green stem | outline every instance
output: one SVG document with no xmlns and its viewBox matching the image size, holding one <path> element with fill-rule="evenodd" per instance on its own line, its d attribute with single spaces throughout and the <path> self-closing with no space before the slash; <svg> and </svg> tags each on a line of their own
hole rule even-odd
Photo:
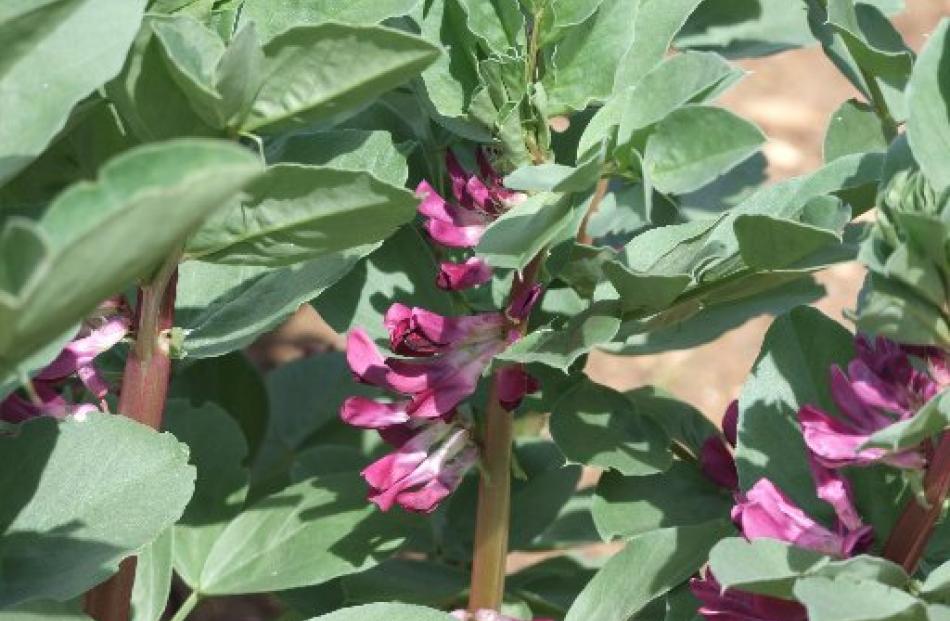
<svg viewBox="0 0 950 621">
<path fill-rule="evenodd" d="M 469 610 L 474 612 L 480 609 L 499 610 L 504 595 L 510 519 L 510 496 L 513 432 L 513 415 L 500 404 L 497 395 L 498 371 L 492 379 L 485 411 L 485 424 L 482 440 L 482 474 L 479 485 Z M 516 279 L 509 298 L 514 299 L 536 283 L 543 255 L 543 251 L 526 266 L 521 277 Z M 528 324 L 527 317 L 518 327 L 522 335 L 526 332 Z"/>
<path fill-rule="evenodd" d="M 192 592 L 172 618 L 171 621 L 184 621 L 188 616 L 196 607 L 200 601 L 201 597 L 197 591 Z"/>
</svg>

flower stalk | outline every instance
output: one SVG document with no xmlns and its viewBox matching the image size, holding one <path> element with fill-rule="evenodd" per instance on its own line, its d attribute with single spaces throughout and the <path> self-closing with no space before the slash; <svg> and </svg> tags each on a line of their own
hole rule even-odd
<svg viewBox="0 0 950 621">
<path fill-rule="evenodd" d="M 126 360 L 119 399 L 118 412 L 136 421 L 156 429 L 160 428 L 165 407 L 171 366 L 167 333 L 173 327 L 179 256 L 176 252 L 170 256 L 151 280 L 140 287 L 134 321 L 135 341 Z M 135 578 L 136 564 L 135 556 L 123 560 L 116 575 L 87 592 L 85 600 L 85 613 L 97 621 L 129 621 L 131 596 Z"/>
<path fill-rule="evenodd" d="M 499 380 L 502 371 L 496 371 L 491 382 L 485 414 L 485 425 L 481 440 L 482 448 L 482 472 L 479 484 L 471 589 L 468 609 L 473 613 L 481 609 L 498 610 L 503 601 L 510 520 L 512 447 L 513 443 L 513 413 L 504 407 L 499 400 Z M 537 255 L 513 284 L 510 300 L 518 299 L 536 283 L 542 256 Z M 529 323 L 526 317 L 517 328 L 523 336 Z"/>
<path fill-rule="evenodd" d="M 944 432 L 938 444 L 924 480 L 924 503 L 915 498 L 910 500 L 895 524 L 883 550 L 884 557 L 900 565 L 910 574 L 914 573 L 923 555 L 950 492 L 950 432 Z"/>
</svg>

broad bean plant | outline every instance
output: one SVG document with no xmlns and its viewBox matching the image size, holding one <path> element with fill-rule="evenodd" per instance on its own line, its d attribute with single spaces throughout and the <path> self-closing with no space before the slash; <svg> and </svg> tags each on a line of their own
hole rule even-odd
<svg viewBox="0 0 950 621">
<path fill-rule="evenodd" d="M 228 596 L 261 594 L 282 621 L 735 621 L 944 621 L 950 618 L 950 133 L 950 19 L 935 25 L 920 53 L 910 50 L 890 21 L 900 0 L 7 0 L 0 7 L 0 516 L 0 620 L 184 621 Z M 766 184 L 763 131 L 714 102 L 745 75 L 727 60 L 816 45 L 860 94 L 842 103 L 828 124 L 821 167 L 800 177 Z M 594 349 L 629 357 L 701 345 L 763 313 L 775 316 L 739 397 L 725 412 L 701 412 L 654 385 L 621 392 L 587 378 L 584 365 Z M 342 337 L 343 344 L 264 372 L 245 355 L 246 347 L 308 304 Z M 830 317 L 809 305 L 825 294 L 813 273 L 850 260 L 867 267 L 863 289 L 844 317 Z M 511 568 L 509 552 L 531 560 Z"/>
</svg>

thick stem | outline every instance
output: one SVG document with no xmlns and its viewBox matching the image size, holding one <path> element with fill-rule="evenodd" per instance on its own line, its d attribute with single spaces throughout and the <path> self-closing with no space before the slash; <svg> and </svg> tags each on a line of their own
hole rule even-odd
<svg viewBox="0 0 950 621">
<path fill-rule="evenodd" d="M 606 194 L 609 184 L 609 178 L 604 177 L 599 180 L 587 211 L 584 216 L 577 235 L 577 242 L 588 245 L 592 244 L 593 240 L 587 229 L 590 218 L 596 214 L 602 201 Z"/>
<path fill-rule="evenodd" d="M 168 349 L 167 332 L 173 325 L 177 277 L 178 256 L 176 255 L 166 262 L 151 282 L 140 288 L 135 320 L 136 339 L 127 359 L 123 376 L 118 408 L 119 413 L 156 429 L 160 428 L 166 400 L 171 363 Z M 95 587 L 86 594 L 85 612 L 96 621 L 129 621 L 131 596 L 135 574 L 135 557 L 129 557 L 120 564 L 118 573 L 107 581 Z"/>
<path fill-rule="evenodd" d="M 902 566 L 909 574 L 913 574 L 923 555 L 950 490 L 950 432 L 944 432 L 935 451 L 933 458 L 924 479 L 924 495 L 927 506 L 922 505 L 917 499 L 911 499 L 894 526 L 884 548 L 882 556 Z"/>
<path fill-rule="evenodd" d="M 498 376 L 497 371 L 491 382 L 485 413 L 485 425 L 482 440 L 482 459 L 483 467 L 479 487 L 471 587 L 468 609 L 473 612 L 480 609 L 499 610 L 504 595 L 510 516 L 510 496 L 513 431 L 513 415 L 500 404 L 497 395 L 497 382 Z M 525 269 L 520 278 L 516 278 L 511 294 L 511 300 L 536 283 L 542 257 L 538 254 Z M 525 333 L 528 323 L 526 318 L 519 327 L 521 334 Z"/>
</svg>

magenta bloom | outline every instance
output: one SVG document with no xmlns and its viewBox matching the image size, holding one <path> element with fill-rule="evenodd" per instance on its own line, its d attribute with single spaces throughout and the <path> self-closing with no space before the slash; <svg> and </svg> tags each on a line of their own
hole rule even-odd
<svg viewBox="0 0 950 621">
<path fill-rule="evenodd" d="M 486 313 L 457 317 L 447 317 L 422 309 L 394 303 L 387 312 L 384 321 L 390 336 L 391 348 L 395 353 L 418 358 L 414 360 L 392 357 L 384 358 L 364 330 L 356 329 L 348 335 L 347 358 L 351 371 L 359 381 L 374 385 L 405 397 L 394 403 L 384 403 L 361 397 L 351 397 L 344 402 L 341 412 L 342 419 L 351 425 L 368 428 L 380 428 L 408 421 L 410 417 L 437 418 L 450 414 L 458 404 L 473 393 L 482 374 L 493 358 L 518 338 L 518 332 L 514 329 L 522 314 L 528 312 L 537 299 L 536 293 L 532 293 L 529 300 L 516 299 L 506 313 Z M 526 392 L 517 395 L 510 382 L 506 383 L 505 400 L 510 403 L 517 402 Z M 524 380 L 520 384 L 525 391 L 536 389 L 536 384 Z"/>
<path fill-rule="evenodd" d="M 418 210 L 426 219 L 425 228 L 433 239 L 444 246 L 462 248 L 470 248 L 476 245 L 489 224 L 512 206 L 525 200 L 525 195 L 504 188 L 501 177 L 487 159 L 483 151 L 478 150 L 477 157 L 481 175 L 468 173 L 460 164 L 450 149 L 446 154 L 446 166 L 450 176 L 455 203 L 450 203 L 440 196 L 427 181 L 422 181 L 415 192 L 422 200 Z"/>
<path fill-rule="evenodd" d="M 808 515 L 768 479 L 761 479 L 745 493 L 737 494 L 737 503 L 732 512 L 733 519 L 747 539 L 769 538 L 779 540 L 835 557 L 849 557 L 857 550 L 863 549 L 870 543 L 871 527 L 854 523 L 850 517 L 856 514 L 849 494 L 831 503 L 840 517 L 838 531 L 833 531 L 820 524 Z M 841 519 L 844 508 L 844 515 L 850 526 Z"/>
<path fill-rule="evenodd" d="M 926 459 L 920 447 L 895 453 L 879 448 L 860 448 L 874 434 L 898 422 L 912 417 L 919 408 L 946 386 L 950 375 L 946 371 L 946 360 L 940 352 L 931 348 L 907 348 L 929 361 L 931 373 L 920 371 L 913 366 L 906 350 L 896 343 L 880 337 L 873 341 L 859 335 L 856 339 L 857 358 L 849 363 L 847 373 L 836 366 L 831 369 L 831 393 L 842 416 L 834 417 L 813 406 L 803 406 L 798 415 L 806 444 L 817 460 L 827 467 L 836 468 L 850 465 L 861 466 L 882 462 L 896 467 L 912 469 L 924 467 Z"/>
<path fill-rule="evenodd" d="M 748 592 L 736 589 L 728 589 L 724 591 L 708 567 L 702 577 L 693 578 L 690 582 L 690 588 L 693 594 L 702 603 L 698 611 L 705 619 L 720 621 L 807 621 L 806 608 L 797 602 Z"/>
<path fill-rule="evenodd" d="M 482 285 L 491 280 L 492 274 L 492 269 L 482 258 L 472 257 L 461 263 L 441 262 L 439 268 L 436 283 L 438 287 L 444 290 L 462 290 Z"/>
<path fill-rule="evenodd" d="M 478 450 L 468 429 L 456 421 L 456 407 L 475 391 L 480 377 L 494 357 L 520 336 L 517 326 L 527 315 L 539 295 L 534 288 L 517 297 L 506 311 L 455 317 L 447 317 L 419 308 L 412 308 L 398 303 L 391 305 L 384 318 L 392 351 L 402 357 L 384 357 L 363 329 L 350 331 L 347 342 L 347 361 L 354 376 L 360 381 L 377 386 L 398 396 L 389 402 L 357 396 L 347 398 L 341 408 L 341 418 L 350 425 L 377 430 L 396 450 L 367 467 L 362 474 L 371 489 L 369 499 L 384 511 L 397 504 L 410 511 L 430 512 L 457 487 L 464 475 L 478 459 Z M 537 389 L 537 383 L 517 366 L 499 372 L 499 399 L 505 407 L 515 408 L 525 394 Z"/>
<path fill-rule="evenodd" d="M 456 424 L 439 421 L 421 422 L 413 421 L 383 435 L 395 444 L 396 450 L 373 463 L 362 471 L 362 475 L 370 487 L 369 500 L 385 511 L 397 504 L 410 511 L 427 513 L 433 511 L 443 499 L 455 490 L 466 473 L 477 461 L 478 451 L 468 430 Z"/>
<path fill-rule="evenodd" d="M 739 486 L 737 468 L 731 448 L 735 448 L 737 436 L 738 403 L 735 399 L 729 405 L 722 419 L 722 426 L 724 437 L 712 436 L 706 439 L 701 447 L 700 458 L 700 466 L 703 474 L 715 484 L 727 490 L 737 490 Z"/>
<path fill-rule="evenodd" d="M 0 419 L 9 422 L 19 422 L 37 416 L 46 415 L 61 418 L 68 415 L 78 415 L 97 410 L 96 406 L 89 404 L 72 404 L 59 394 L 56 387 L 75 376 L 98 401 L 103 401 L 109 390 L 109 386 L 93 364 L 96 357 L 110 349 L 124 339 L 130 330 L 131 320 L 129 310 L 122 299 L 116 297 L 101 304 L 95 315 L 84 322 L 76 337 L 68 343 L 56 358 L 33 378 L 33 387 L 39 401 L 35 402 L 15 393 L 0 402 Z"/>
</svg>

